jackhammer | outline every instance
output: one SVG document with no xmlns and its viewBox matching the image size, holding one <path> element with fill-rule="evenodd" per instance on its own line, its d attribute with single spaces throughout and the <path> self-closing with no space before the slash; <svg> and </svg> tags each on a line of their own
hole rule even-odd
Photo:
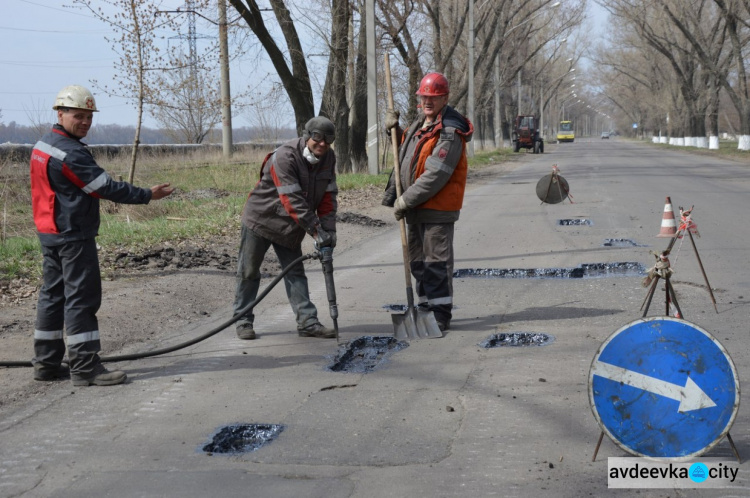
<svg viewBox="0 0 750 498">
<path fill-rule="evenodd" d="M 332 259 L 333 247 L 322 247 L 319 250 L 323 273 L 324 273 L 327 296 L 329 304 L 329 311 L 333 322 L 333 326 L 335 330 L 337 345 L 339 341 L 339 333 L 337 320 L 338 318 L 338 312 L 333 274 L 333 268 Z"/>
</svg>

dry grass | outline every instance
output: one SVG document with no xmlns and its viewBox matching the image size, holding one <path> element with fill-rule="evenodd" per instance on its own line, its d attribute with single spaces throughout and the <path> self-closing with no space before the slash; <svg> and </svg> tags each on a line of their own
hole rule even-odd
<svg viewBox="0 0 750 498">
<path fill-rule="evenodd" d="M 223 161 L 220 152 L 207 153 L 196 150 L 187 155 L 143 154 L 139 159 L 134 180 L 135 185 L 146 187 L 162 183 L 170 183 L 177 189 L 172 196 L 146 205 L 127 205 L 101 201 L 101 230 L 97 241 L 104 251 L 122 250 L 135 251 L 168 241 L 202 240 L 238 233 L 240 215 L 248 193 L 257 182 L 259 167 L 268 150 L 236 155 L 232 161 Z M 35 279 L 41 274 L 38 242 L 31 212 L 30 185 L 27 164 L 2 163 L 0 167 L 0 208 L 3 212 L 0 245 L 0 281 L 22 277 Z M 339 188 L 342 193 L 348 190 L 356 191 L 376 185 L 379 193 L 389 178 L 388 172 L 379 175 L 357 174 L 339 175 Z M 108 160 L 99 158 L 98 162 L 115 178 L 128 176 L 129 157 L 123 156 Z M 480 152 L 470 162 L 473 168 L 480 168 L 490 163 L 506 160 L 512 153 L 505 151 Z"/>
</svg>

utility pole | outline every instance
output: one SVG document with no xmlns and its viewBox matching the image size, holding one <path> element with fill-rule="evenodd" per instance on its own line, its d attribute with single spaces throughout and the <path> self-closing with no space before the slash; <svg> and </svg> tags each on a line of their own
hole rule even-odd
<svg viewBox="0 0 750 498">
<path fill-rule="evenodd" d="M 517 91 L 518 97 L 517 95 L 518 103 L 518 115 L 521 115 L 521 86 L 522 88 L 521 81 L 521 68 L 519 68 L 517 80 Z"/>
<path fill-rule="evenodd" d="M 367 91 L 367 143 L 368 169 L 369 174 L 378 175 L 378 160 L 379 150 L 378 131 L 377 86 L 377 73 L 375 19 L 375 4 L 374 0 L 366 0 L 366 35 Z"/>
<path fill-rule="evenodd" d="M 469 120 L 474 124 L 475 120 L 474 69 L 474 0 L 470 0 L 469 5 L 469 26 L 468 49 L 468 66 L 468 92 L 467 101 L 468 99 L 467 111 Z M 467 157 L 474 157 L 474 144 L 477 140 L 473 139 L 467 145 Z"/>
<path fill-rule="evenodd" d="M 219 26 L 220 57 L 221 75 L 221 102 L 222 124 L 222 135 L 223 157 L 228 159 L 232 157 L 233 153 L 232 121 L 231 108 L 231 98 L 229 68 L 228 39 L 227 13 L 226 0 L 218 0 Z"/>
<path fill-rule="evenodd" d="M 500 63 L 499 56 L 496 56 L 494 62 L 494 77 L 495 83 L 494 114 L 495 144 L 495 148 L 500 149 L 503 145 L 503 141 L 501 121 L 501 89 L 500 91 L 501 78 Z"/>
<path fill-rule="evenodd" d="M 194 100 L 195 85 L 197 85 L 197 54 L 196 41 L 198 37 L 195 28 L 195 19 L 196 15 L 219 27 L 220 52 L 221 101 L 223 156 L 231 159 L 233 151 L 231 113 L 231 101 L 228 48 L 228 28 L 226 16 L 226 0 L 218 0 L 219 23 L 214 21 L 197 12 L 194 8 L 194 0 L 186 0 L 186 10 L 177 10 L 157 11 L 156 14 L 188 14 L 188 28 L 189 60 L 191 68 L 191 81 L 190 99 L 192 104 Z M 204 36 L 200 38 L 209 38 Z"/>
</svg>

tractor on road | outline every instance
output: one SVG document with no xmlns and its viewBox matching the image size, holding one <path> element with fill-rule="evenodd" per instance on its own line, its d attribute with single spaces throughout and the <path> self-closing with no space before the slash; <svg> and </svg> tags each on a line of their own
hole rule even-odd
<svg viewBox="0 0 750 498">
<path fill-rule="evenodd" d="M 544 144 L 538 128 L 538 120 L 536 116 L 516 116 L 512 138 L 514 152 L 519 152 L 520 148 L 532 149 L 535 154 L 544 152 Z"/>
</svg>

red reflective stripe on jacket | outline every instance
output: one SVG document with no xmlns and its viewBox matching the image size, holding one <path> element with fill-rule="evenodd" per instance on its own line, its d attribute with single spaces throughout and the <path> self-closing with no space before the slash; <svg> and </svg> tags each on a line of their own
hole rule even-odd
<svg viewBox="0 0 750 498">
<path fill-rule="evenodd" d="M 298 217 L 297 213 L 292 205 L 288 195 L 279 193 L 279 197 L 282 204 L 287 213 L 289 214 L 296 223 L 298 223 Z M 275 164 L 271 164 L 269 170 L 274 183 L 277 188 L 281 186 L 281 183 L 276 173 Z"/>
<path fill-rule="evenodd" d="M 330 192 L 326 192 L 323 197 L 317 209 L 317 217 L 322 218 L 333 213 L 334 213 L 334 208 L 333 197 Z"/>
<path fill-rule="evenodd" d="M 83 190 L 86 185 L 81 179 L 77 177 L 73 171 L 63 162 L 62 169 L 62 173 L 69 181 L 82 190 Z M 104 197 L 99 194 L 95 192 L 93 192 L 86 194 L 100 199 Z"/>
<path fill-rule="evenodd" d="M 55 215 L 54 211 L 55 201 L 55 193 L 50 184 L 47 172 L 47 167 L 50 156 L 36 149 L 33 149 L 30 164 L 30 170 L 32 197 L 32 209 L 34 217 L 34 221 L 38 231 L 42 233 L 50 233 L 55 234 L 59 233 L 58 229 L 55 223 Z"/>
</svg>

